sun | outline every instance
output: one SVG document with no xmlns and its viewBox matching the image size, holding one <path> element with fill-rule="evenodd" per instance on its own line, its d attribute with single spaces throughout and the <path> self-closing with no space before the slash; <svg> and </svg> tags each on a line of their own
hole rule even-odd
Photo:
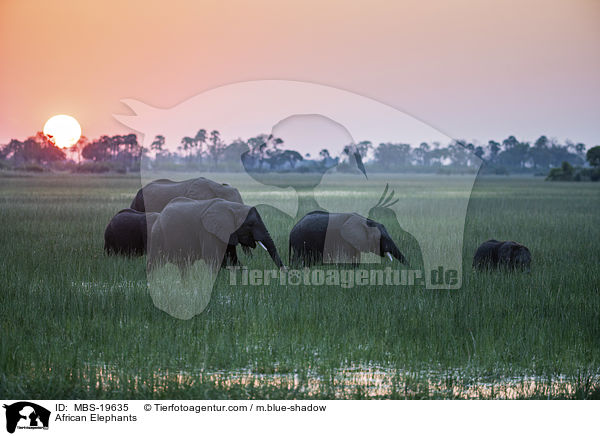
<svg viewBox="0 0 600 436">
<path fill-rule="evenodd" d="M 50 118 L 45 124 L 43 128 L 43 132 L 57 147 L 66 148 L 75 144 L 81 136 L 81 128 L 77 120 L 71 116 L 62 114 L 60 115 L 56 115 Z"/>
</svg>

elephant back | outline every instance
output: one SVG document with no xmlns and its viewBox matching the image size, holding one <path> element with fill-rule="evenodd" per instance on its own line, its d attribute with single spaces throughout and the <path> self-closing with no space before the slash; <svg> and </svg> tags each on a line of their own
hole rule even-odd
<svg viewBox="0 0 600 436">
<path fill-rule="evenodd" d="M 185 196 L 185 193 L 187 189 L 185 182 L 180 183 L 163 180 L 151 182 L 141 189 L 141 198 L 144 207 L 141 209 L 147 212 L 160 212 L 173 198 Z"/>
<path fill-rule="evenodd" d="M 186 190 L 183 196 L 198 200 L 204 200 L 214 198 L 218 198 L 237 203 L 243 204 L 243 201 L 238 190 L 235 188 L 226 184 L 221 184 L 205 178 L 201 177 L 196 179 L 191 180 L 181 183 L 187 183 Z"/>
</svg>

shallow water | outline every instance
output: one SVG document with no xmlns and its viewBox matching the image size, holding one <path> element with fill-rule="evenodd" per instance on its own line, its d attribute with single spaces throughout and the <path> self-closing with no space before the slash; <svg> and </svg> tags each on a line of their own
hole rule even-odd
<svg viewBox="0 0 600 436">
<path fill-rule="evenodd" d="M 600 374 L 578 381 L 559 376 L 548 379 L 531 376 L 515 377 L 484 381 L 463 378 L 458 370 L 441 372 L 420 372 L 400 371 L 379 366 L 356 366 L 337 369 L 332 376 L 327 378 L 314 374 L 305 375 L 286 373 L 265 374 L 253 372 L 249 370 L 229 371 L 207 371 L 195 373 L 183 371 L 156 371 L 151 378 L 137 376 L 127 380 L 127 384 L 137 390 L 144 387 L 155 393 L 166 393 L 199 383 L 207 383 L 229 388 L 235 387 L 248 388 L 269 387 L 298 393 L 298 397 L 324 397 L 339 399 L 360 398 L 373 399 L 382 398 L 459 399 L 472 399 L 575 398 L 578 390 L 585 389 L 591 392 L 600 390 Z M 90 388 L 98 390 L 123 389 L 118 372 L 105 365 L 96 367 L 95 380 L 89 380 Z"/>
</svg>

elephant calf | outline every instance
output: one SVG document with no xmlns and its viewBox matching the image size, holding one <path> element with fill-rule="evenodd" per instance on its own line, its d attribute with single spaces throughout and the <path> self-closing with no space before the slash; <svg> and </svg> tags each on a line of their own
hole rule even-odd
<svg viewBox="0 0 600 436">
<path fill-rule="evenodd" d="M 492 239 L 481 244 L 474 255 L 473 267 L 477 269 L 495 268 L 502 267 L 510 269 L 520 269 L 530 271 L 531 258 L 531 254 L 528 248 L 514 241 L 499 241 Z"/>
<path fill-rule="evenodd" d="M 320 211 L 313 211 L 303 217 L 294 227 L 290 233 L 289 241 L 290 263 L 308 265 L 326 262 L 359 264 L 361 252 L 367 252 L 374 253 L 382 257 L 387 256 L 392 261 L 392 256 L 404 264 L 408 263 L 388 233 L 384 225 L 354 213 L 331 213 Z"/>
<path fill-rule="evenodd" d="M 116 214 L 111 220 L 105 229 L 104 238 L 105 242 L 104 249 L 107 254 L 118 254 L 130 256 L 143 255 L 146 253 L 147 245 L 147 238 L 148 226 L 151 228 L 158 217 L 159 213 L 147 213 L 141 212 L 131 209 L 123 209 Z"/>
<path fill-rule="evenodd" d="M 159 215 L 152 229 L 148 261 L 149 271 L 167 262 L 175 264 L 183 274 L 194 261 L 202 259 L 208 264 L 217 269 L 225 263 L 226 256 L 232 263 L 238 264 L 236 247 L 239 243 L 242 247 L 256 248 L 257 243 L 267 250 L 275 264 L 282 269 L 283 264 L 276 249 L 275 245 L 261 217 L 255 207 L 245 205 L 220 199 L 204 200 L 196 200 L 180 197 L 171 201 Z"/>
</svg>

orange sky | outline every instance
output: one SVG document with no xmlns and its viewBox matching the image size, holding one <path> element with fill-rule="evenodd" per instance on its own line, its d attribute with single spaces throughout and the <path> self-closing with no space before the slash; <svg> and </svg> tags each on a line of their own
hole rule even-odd
<svg viewBox="0 0 600 436">
<path fill-rule="evenodd" d="M 511 134 L 531 141 L 541 134 L 584 142 L 589 145 L 600 144 L 600 0 L 445 1 L 252 1 L 72 1 L 0 0 L 0 143 L 34 134 L 52 114 L 65 113 L 77 117 L 87 137 L 130 131 L 113 119 L 112 113 L 130 113 L 119 100 L 130 97 L 161 107 L 170 107 L 202 91 L 228 83 L 257 79 L 293 79 L 331 85 L 371 97 L 405 111 L 453 137 L 482 140 L 501 139 Z"/>
</svg>

